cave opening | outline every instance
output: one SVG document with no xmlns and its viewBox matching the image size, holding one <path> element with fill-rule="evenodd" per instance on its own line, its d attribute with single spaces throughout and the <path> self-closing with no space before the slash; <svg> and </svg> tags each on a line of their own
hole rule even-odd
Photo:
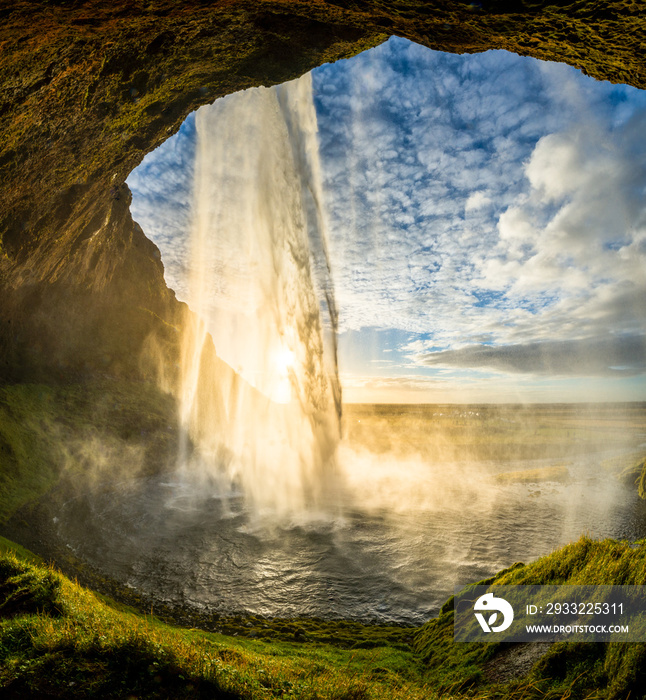
<svg viewBox="0 0 646 700">
<path fill-rule="evenodd" d="M 615 478 L 609 463 L 635 450 L 643 439 L 644 357 L 644 146 L 642 139 L 646 100 L 636 89 L 593 82 L 571 68 L 499 52 L 462 56 L 433 52 L 401 39 L 392 40 L 349 61 L 319 67 L 304 84 L 311 91 L 305 121 L 315 112 L 320 183 L 314 184 L 311 160 L 297 168 L 298 182 L 283 178 L 300 156 L 311 159 L 312 132 L 286 161 L 281 147 L 298 141 L 290 127 L 298 110 L 280 108 L 290 88 L 257 89 L 234 95 L 193 117 L 129 177 L 133 216 L 161 250 L 169 285 L 191 305 L 191 270 L 197 249 L 216 314 L 207 313 L 197 354 L 203 363 L 205 331 L 213 337 L 216 360 L 194 374 L 193 392 L 206 390 L 209 405 L 199 411 L 202 428 L 193 430 L 191 459 L 181 450 L 175 474 L 145 480 L 135 496 L 91 495 L 94 536 L 61 530 L 83 554 L 129 584 L 172 603 L 281 616 L 308 615 L 417 624 L 436 612 L 455 586 L 481 578 L 520 559 L 533 558 L 587 531 L 597 536 L 640 537 L 645 517 L 638 497 Z M 338 332 L 339 374 L 345 395 L 343 440 L 323 430 L 334 479 L 323 488 L 303 465 L 319 447 L 314 430 L 289 471 L 283 454 L 269 450 L 279 420 L 286 436 L 303 435 L 302 423 L 267 417 L 267 406 L 288 405 L 261 372 L 289 377 L 287 392 L 303 390 L 293 364 L 312 358 L 296 322 L 294 336 L 252 326 L 254 317 L 281 325 L 294 299 L 285 293 L 266 299 L 286 268 L 265 245 L 269 240 L 287 251 L 287 261 L 303 260 L 303 249 L 278 237 L 270 224 L 248 236 L 244 218 L 258 215 L 258 199 L 227 189 L 256 169 L 258 151 L 292 195 L 285 209 L 302 217 L 300 243 L 325 240 L 325 251 L 309 249 L 307 280 L 291 278 L 291 287 L 318 294 L 321 346 Z M 209 230 L 214 247 L 190 248 L 200 207 L 193 193 L 197 167 L 212 179 L 209 198 L 220 197 L 218 223 L 226 213 L 230 230 Z M 301 189 L 322 207 L 324 222 L 309 230 Z M 109 522 L 123 523 L 133 556 L 114 538 Z M 270 401 L 261 405 L 236 387 L 238 376 Z M 241 431 L 257 436 L 252 449 L 228 439 Z M 324 415 L 299 402 L 314 427 Z M 219 409 L 211 404 L 215 386 L 228 397 Z M 269 222 L 279 208 L 272 198 L 264 202 Z M 74 502 L 62 522 L 77 522 Z M 241 213 L 231 213 L 238 196 L 246 204 Z M 277 161 L 266 161 L 269 146 L 280 153 Z M 265 127 L 280 112 L 277 131 Z M 249 313 L 252 295 L 263 300 Z"/>
</svg>

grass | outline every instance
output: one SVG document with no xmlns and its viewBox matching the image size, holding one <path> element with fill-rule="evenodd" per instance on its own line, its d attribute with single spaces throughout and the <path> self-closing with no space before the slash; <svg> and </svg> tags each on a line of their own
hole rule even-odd
<svg viewBox="0 0 646 700">
<path fill-rule="evenodd" d="M 0 621 L 0 688 L 11 696 L 34 697 L 106 697 L 319 698 L 354 700 L 373 697 L 400 698 L 430 698 L 421 676 L 421 669 L 412 652 L 385 646 L 373 649 L 348 651 L 320 643 L 301 644 L 240 639 L 195 630 L 169 627 L 153 617 L 132 613 L 76 585 L 49 567 L 30 563 L 13 551 L 6 551 L 0 557 L 0 611 L 7 611 Z"/>
<path fill-rule="evenodd" d="M 344 406 L 344 433 L 350 441 L 378 453 L 417 454 L 430 461 L 490 460 L 507 461 L 522 459 L 565 459 L 586 450 L 641 450 L 640 455 L 645 456 L 641 445 L 646 427 L 646 405 L 642 403 L 610 404 L 586 404 L 468 405 L 392 405 L 351 404 Z"/>
<path fill-rule="evenodd" d="M 521 680 L 513 680 L 501 685 L 489 685 L 487 674 L 498 667 L 504 667 L 513 644 L 453 644 L 453 601 L 452 597 L 443 607 L 438 618 L 427 623 L 416 634 L 414 647 L 428 666 L 430 676 L 436 679 L 436 687 L 444 691 L 488 685 L 491 691 L 491 698 L 587 698 L 642 698 L 646 689 L 646 644 L 634 643 L 585 644 L 581 643 L 554 643 L 536 663 L 527 677 Z M 517 564 L 481 583 L 497 585 L 558 585 L 567 584 L 590 585 L 614 584 L 619 585 L 646 585 L 646 541 L 632 543 L 610 540 L 597 541 L 584 537 L 528 565 Z"/>
<path fill-rule="evenodd" d="M 11 541 L 4 537 L 0 536 L 0 551 L 3 555 L 10 554 L 22 560 L 33 564 L 42 565 L 45 563 L 43 559 L 20 545 Z"/>
<path fill-rule="evenodd" d="M 373 649 L 349 649 L 311 639 L 295 642 L 236 637 L 168 626 L 151 615 L 140 614 L 77 585 L 18 546 L 4 540 L 0 544 L 0 690 L 4 697 L 92 698 L 97 697 L 160 698 L 298 698 L 305 700 L 338 700 L 467 698 L 519 700 L 535 698 L 608 699 L 641 698 L 646 688 L 646 644 L 554 644 L 540 651 L 532 660 L 533 668 L 525 678 L 503 677 L 512 650 L 521 644 L 453 644 L 452 598 L 446 603 L 439 616 L 414 632 L 414 649 L 382 639 Z M 486 581 L 493 584 L 591 584 L 614 583 L 642 585 L 646 582 L 646 544 L 582 539 L 529 565 L 517 564 Z M 344 623 L 327 623 L 329 629 L 344 629 Z"/>
</svg>

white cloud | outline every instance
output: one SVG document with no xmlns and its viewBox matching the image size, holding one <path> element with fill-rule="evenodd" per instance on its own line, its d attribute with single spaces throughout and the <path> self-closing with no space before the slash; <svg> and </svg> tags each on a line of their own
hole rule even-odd
<svg viewBox="0 0 646 700">
<path fill-rule="evenodd" d="M 546 341 L 493 347 L 481 345 L 474 345 L 459 349 L 429 353 L 424 356 L 423 363 L 429 366 L 475 368 L 484 368 L 511 373 L 552 376 L 615 376 L 630 377 L 646 373 L 646 337 L 640 336 L 614 337 L 610 336 L 573 340 Z"/>
<path fill-rule="evenodd" d="M 147 236 L 160 248 L 167 283 L 182 299 L 186 299 L 188 290 L 188 233 L 191 228 L 193 196 L 193 173 L 195 149 L 194 115 L 190 115 L 177 134 L 170 138 L 160 147 L 146 156 L 142 162 L 128 177 L 127 182 L 133 194 L 131 209 L 132 216 L 142 227 Z"/>
<path fill-rule="evenodd" d="M 352 59 L 319 68 L 313 72 L 330 237 L 330 249 L 341 331 L 371 327 L 412 332 L 419 340 L 407 349 L 417 363 L 431 346 L 455 350 L 484 342 L 508 346 L 607 337 L 638 336 L 646 327 L 646 140 L 646 97 L 631 88 L 595 82 L 566 65 L 542 63 L 503 52 L 458 56 L 433 52 L 398 38 Z M 149 156 L 129 180 L 134 193 L 134 216 L 162 250 L 168 282 L 181 293 L 186 275 L 186 234 L 191 214 L 191 129 Z"/>
<path fill-rule="evenodd" d="M 483 191 L 479 190 L 472 193 L 468 198 L 465 204 L 465 210 L 467 211 L 476 210 L 482 208 L 491 204 L 492 202 L 490 198 Z"/>
<path fill-rule="evenodd" d="M 361 84 L 361 55 L 342 70 L 330 66 L 314 81 L 326 88 L 318 98 L 326 114 L 328 96 L 334 95 L 334 118 L 320 123 L 331 215 L 333 260 L 343 329 L 371 326 L 409 330 L 428 338 L 425 343 L 455 348 L 483 338 L 495 343 L 577 338 L 592 334 L 624 331 L 641 326 L 642 261 L 643 191 L 638 170 L 643 146 L 636 146 L 644 131 L 633 126 L 645 112 L 643 101 L 633 109 L 622 107 L 623 121 L 617 117 L 616 101 L 629 103 L 638 91 L 596 83 L 567 66 L 542 64 L 500 52 L 458 57 L 436 54 L 398 40 L 389 42 L 371 54 L 371 92 Z M 630 312 L 616 309 L 618 297 Z M 630 291 L 619 283 L 631 282 Z M 384 70 L 374 70 L 380 60 Z"/>
<path fill-rule="evenodd" d="M 373 93 L 363 88 L 361 56 L 341 69 L 326 67 L 314 82 L 325 87 L 319 95 L 322 116 L 320 130 L 329 196 L 333 262 L 343 329 L 372 325 L 435 333 L 446 340 L 460 338 L 474 322 L 482 326 L 483 308 L 468 318 L 464 315 L 477 301 L 471 293 L 477 265 L 497 243 L 496 215 L 523 190 L 521 162 L 529 157 L 545 123 L 541 74 L 531 62 L 498 51 L 471 57 L 444 56 L 398 40 L 377 49 L 371 54 Z M 535 109 L 518 109 L 517 98 L 530 101 Z M 563 123 L 558 114 L 551 114 L 546 121 L 554 125 Z M 378 61 L 389 69 L 373 70 Z M 334 119 L 325 119 L 334 109 Z"/>
<path fill-rule="evenodd" d="M 545 337 L 546 329 L 556 338 L 613 333 L 633 333 L 646 331 L 646 308 L 644 293 L 646 289 L 645 252 L 640 244 L 644 239 L 646 173 L 642 132 L 632 128 L 635 120 L 643 121 L 644 114 L 634 114 L 627 124 L 614 124 L 607 118 L 604 122 L 589 115 L 566 131 L 541 138 L 525 168 L 531 188 L 519 205 L 512 206 L 499 217 L 499 257 L 487 260 L 482 267 L 483 285 L 498 290 L 503 289 L 520 304 L 522 299 L 544 300 L 531 328 L 522 328 L 526 339 Z"/>
</svg>

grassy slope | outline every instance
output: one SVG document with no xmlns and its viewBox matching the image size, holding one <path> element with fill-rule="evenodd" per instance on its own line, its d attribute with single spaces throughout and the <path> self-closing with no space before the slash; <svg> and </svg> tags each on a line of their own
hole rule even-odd
<svg viewBox="0 0 646 700">
<path fill-rule="evenodd" d="M 416 653 L 384 644 L 372 649 L 347 650 L 316 642 L 274 642 L 212 634 L 193 629 L 173 628 L 79 587 L 51 568 L 33 562 L 26 551 L 10 551 L 10 542 L 0 543 L 0 683 L 3 697 L 280 698 L 355 700 L 374 698 L 504 698 L 511 700 L 538 698 L 641 698 L 646 690 L 645 644 L 553 644 L 526 678 L 499 685 L 487 681 L 487 671 L 503 660 L 511 645 L 468 645 L 452 643 L 452 600 L 447 601 L 439 618 L 424 625 L 417 633 Z M 585 538 L 527 566 L 517 565 L 491 579 L 497 584 L 609 583 L 644 584 L 646 580 L 646 545 L 609 541 L 597 542 Z"/>
<path fill-rule="evenodd" d="M 633 467 L 646 453 L 640 446 L 646 429 L 646 408 L 643 403 L 629 404 L 509 405 L 386 405 L 352 404 L 344 406 L 344 434 L 353 442 L 377 453 L 418 454 L 428 461 L 492 460 L 506 462 L 522 459 L 563 459 L 582 454 L 584 450 L 594 451 L 635 449 L 635 454 L 615 459 L 617 468 Z"/>
<path fill-rule="evenodd" d="M 0 557 L 0 613 L 0 688 L 11 696 L 36 697 L 100 697 L 113 696 L 154 697 L 211 697 L 254 698 L 277 697 L 357 699 L 370 697 L 405 698 L 428 698 L 413 652 L 385 646 L 369 650 L 346 651 L 327 645 L 244 640 L 188 629 L 171 628 L 150 616 L 141 616 L 77 586 L 51 568 L 31 564 L 8 551 Z"/>
<path fill-rule="evenodd" d="M 641 698 L 646 692 L 646 644 L 593 644 L 559 643 L 551 646 L 526 679 L 512 682 L 488 697 L 559 698 Z M 504 585 L 540 584 L 545 585 L 575 584 L 584 585 L 616 584 L 621 585 L 646 585 L 646 541 L 634 544 L 610 540 L 596 541 L 584 537 L 527 566 L 519 564 L 501 572 L 485 583 Z M 486 671 L 508 652 L 510 645 L 500 644 L 474 645 L 453 643 L 453 598 L 442 609 L 439 617 L 425 624 L 416 635 L 415 647 L 442 688 L 466 687 L 486 682 Z"/>
</svg>

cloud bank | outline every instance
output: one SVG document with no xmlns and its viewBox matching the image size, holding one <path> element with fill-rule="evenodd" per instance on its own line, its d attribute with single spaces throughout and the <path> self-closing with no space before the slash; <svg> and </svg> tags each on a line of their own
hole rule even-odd
<svg viewBox="0 0 646 700">
<path fill-rule="evenodd" d="M 557 340 L 495 347 L 479 345 L 474 345 L 454 350 L 440 351 L 423 355 L 422 362 L 429 366 L 447 366 L 467 368 L 484 368 L 505 372 L 551 376 L 619 376 L 624 377 L 635 376 L 646 372 L 646 337 L 632 336 L 623 338 L 592 338 L 581 340 Z"/>
<path fill-rule="evenodd" d="M 610 353 L 627 372 L 643 373 L 644 344 L 641 337 L 646 327 L 646 199 L 646 98 L 636 89 L 592 81 L 568 66 L 543 63 L 498 51 L 465 57 L 440 54 L 395 38 L 347 63 L 347 67 L 326 66 L 315 73 L 335 272 L 342 329 L 355 330 L 366 327 L 395 328 L 412 333 L 406 348 L 410 362 L 421 367 L 490 367 L 502 372 L 594 376 L 613 374 L 604 358 Z M 558 357 L 575 353 L 579 360 Z"/>
</svg>

